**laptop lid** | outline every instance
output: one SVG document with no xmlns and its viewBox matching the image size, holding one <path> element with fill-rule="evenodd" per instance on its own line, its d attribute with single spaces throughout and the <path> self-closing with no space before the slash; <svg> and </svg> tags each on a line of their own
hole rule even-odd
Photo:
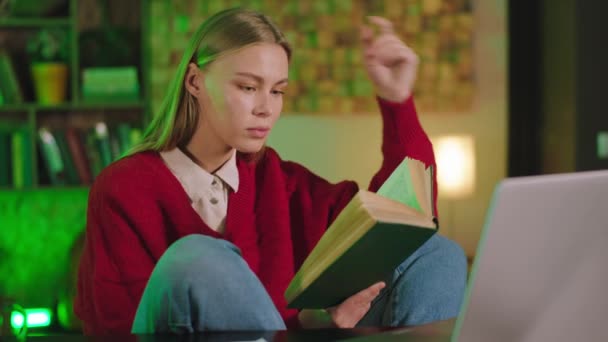
<svg viewBox="0 0 608 342">
<path fill-rule="evenodd" d="M 505 179 L 499 184 L 495 191 L 477 251 L 464 303 L 451 340 L 464 342 L 487 341 L 608 341 L 608 170 Z"/>
</svg>

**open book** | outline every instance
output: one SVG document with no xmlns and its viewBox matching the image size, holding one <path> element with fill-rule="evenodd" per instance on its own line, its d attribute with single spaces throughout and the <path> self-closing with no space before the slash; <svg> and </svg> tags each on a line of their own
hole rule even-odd
<svg viewBox="0 0 608 342">
<path fill-rule="evenodd" d="M 285 297 L 290 308 L 327 308 L 338 304 L 347 298 L 379 281 L 388 281 L 396 267 L 430 238 L 437 230 L 433 209 L 432 168 L 426 168 L 422 162 L 407 157 L 394 171 L 377 193 L 362 190 L 358 192 L 337 217 L 304 262 L 285 292 Z"/>
</svg>

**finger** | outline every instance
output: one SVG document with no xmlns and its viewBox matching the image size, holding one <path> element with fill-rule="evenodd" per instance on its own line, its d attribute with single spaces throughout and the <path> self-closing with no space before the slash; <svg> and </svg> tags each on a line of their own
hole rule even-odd
<svg viewBox="0 0 608 342">
<path fill-rule="evenodd" d="M 398 63 L 398 62 L 408 60 L 410 55 L 408 49 L 401 44 L 386 44 L 380 48 L 373 50 L 365 55 L 367 57 L 365 62 L 372 62 L 377 61 L 383 64 L 387 64 Z"/>
<path fill-rule="evenodd" d="M 384 35 L 374 40 L 370 45 L 365 47 L 364 51 L 364 55 L 369 56 L 378 55 L 382 53 L 386 46 L 391 45 L 405 45 L 397 37 L 388 35 Z"/>
<path fill-rule="evenodd" d="M 359 292 L 360 296 L 358 298 L 361 304 L 368 304 L 374 300 L 379 294 L 381 290 L 385 287 L 385 283 L 383 282 L 379 282 Z"/>
<path fill-rule="evenodd" d="M 383 289 L 386 285 L 385 282 L 379 282 L 374 284 L 373 285 L 369 287 L 376 290 L 378 291 L 378 292 Z"/>
<path fill-rule="evenodd" d="M 360 38 L 363 44 L 363 45 L 367 47 L 371 45 L 373 41 L 373 31 L 370 27 L 365 25 L 361 25 L 360 30 Z"/>
<path fill-rule="evenodd" d="M 392 33 L 394 32 L 393 25 L 391 21 L 383 17 L 375 16 L 367 16 L 368 20 L 379 28 L 381 33 Z"/>
<path fill-rule="evenodd" d="M 419 59 L 415 52 L 411 48 L 399 41 L 387 41 L 380 44 L 375 44 L 368 49 L 366 49 L 365 57 L 367 57 L 368 61 L 375 60 L 390 64 L 399 62 L 400 61 L 407 61 L 414 64 L 418 64 Z"/>
<path fill-rule="evenodd" d="M 375 39 L 370 47 L 370 48 L 374 49 L 378 49 L 387 44 L 397 44 L 405 46 L 407 46 L 405 43 L 400 40 L 397 36 L 393 35 L 381 35 Z"/>
</svg>

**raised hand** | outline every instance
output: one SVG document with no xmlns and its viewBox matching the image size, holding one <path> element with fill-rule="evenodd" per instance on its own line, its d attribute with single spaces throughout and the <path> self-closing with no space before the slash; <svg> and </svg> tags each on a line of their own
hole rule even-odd
<svg viewBox="0 0 608 342">
<path fill-rule="evenodd" d="M 415 52 L 396 36 L 392 23 L 387 19 L 375 16 L 369 16 L 369 22 L 376 26 L 379 32 L 376 34 L 371 27 L 364 25 L 361 28 L 361 39 L 363 46 L 363 61 L 368 75 L 374 86 L 377 95 L 386 100 L 394 102 L 402 102 L 411 96 L 416 78 L 419 63 L 419 59 Z"/>
</svg>

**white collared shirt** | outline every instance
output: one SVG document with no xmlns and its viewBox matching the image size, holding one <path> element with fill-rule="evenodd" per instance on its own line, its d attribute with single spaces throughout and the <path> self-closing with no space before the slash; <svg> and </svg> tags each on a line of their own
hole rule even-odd
<svg viewBox="0 0 608 342">
<path fill-rule="evenodd" d="M 160 152 L 161 157 L 170 170 L 175 175 L 190 198 L 192 206 L 206 224 L 212 229 L 222 234 L 225 229 L 225 221 L 227 212 L 228 196 L 230 190 L 237 192 L 239 184 L 239 177 L 236 162 L 236 152 L 232 154 L 231 158 L 225 163 L 214 173 L 210 173 L 205 170 L 194 162 L 177 147 L 171 150 Z"/>
</svg>

